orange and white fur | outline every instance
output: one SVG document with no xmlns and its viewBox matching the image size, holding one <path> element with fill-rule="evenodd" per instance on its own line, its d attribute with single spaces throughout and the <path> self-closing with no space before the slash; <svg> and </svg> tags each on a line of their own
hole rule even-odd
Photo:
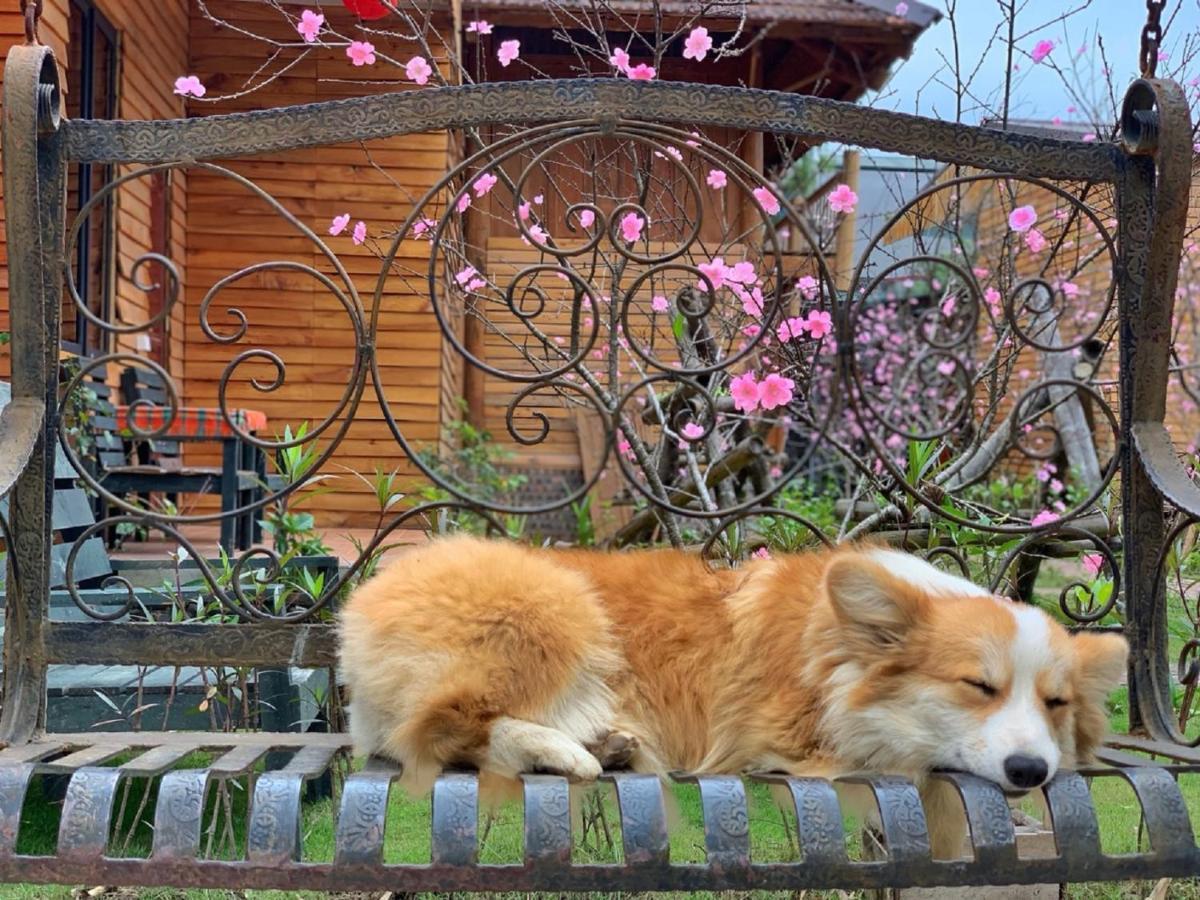
<svg viewBox="0 0 1200 900">
<path fill-rule="evenodd" d="M 830 778 L 864 769 L 906 775 L 921 787 L 938 856 L 956 855 L 965 822 L 948 785 L 926 777 L 936 767 L 972 772 L 1015 794 L 1039 787 L 1059 768 L 1085 762 L 1106 731 L 1105 698 L 1125 670 L 1128 646 L 1119 635 L 1071 634 L 1038 609 L 1012 602 L 906 554 L 868 546 L 754 561 L 736 570 L 711 569 L 695 555 L 672 550 L 625 552 L 543 549 L 468 537 L 438 540 L 408 552 L 356 591 L 341 615 L 341 666 L 350 694 L 350 726 L 356 750 L 399 760 L 410 790 L 426 791 L 439 770 L 459 764 L 478 767 L 485 787 L 527 771 L 560 773 L 576 781 L 593 781 L 613 759 L 639 771 L 732 773 L 769 769 Z"/>
</svg>

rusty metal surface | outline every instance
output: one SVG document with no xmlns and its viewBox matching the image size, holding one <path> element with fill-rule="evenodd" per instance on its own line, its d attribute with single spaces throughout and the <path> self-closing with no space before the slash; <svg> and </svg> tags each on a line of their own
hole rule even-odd
<svg viewBox="0 0 1200 900">
<path fill-rule="evenodd" d="M 880 775 L 853 780 L 869 786 L 879 801 L 884 848 L 879 859 L 849 860 L 847 836 L 832 783 L 770 774 L 761 779 L 787 788 L 796 808 L 800 861 L 766 862 L 753 859 L 745 782 L 735 777 L 683 776 L 678 780 L 699 785 L 706 857 L 703 862 L 671 862 L 665 796 L 659 779 L 625 773 L 605 775 L 616 785 L 625 860 L 620 864 L 573 863 L 568 782 L 556 776 L 524 775 L 524 863 L 500 865 L 479 864 L 479 787 L 474 773 L 447 773 L 435 783 L 430 864 L 385 864 L 383 858 L 389 790 L 399 770 L 380 762 L 348 777 L 337 812 L 334 862 L 302 862 L 301 773 L 282 771 L 257 775 L 253 786 L 245 857 L 231 861 L 202 857 L 201 822 L 206 793 L 217 774 L 208 769 L 172 770 L 163 775 L 158 791 L 153 849 L 149 860 L 114 858 L 107 854 L 114 803 L 128 768 L 84 766 L 71 774 L 64 803 L 56 858 L 14 854 L 20 804 L 34 772 L 31 765 L 0 766 L 0 879 L 65 883 L 100 881 L 117 884 L 332 890 L 473 891 L 512 890 L 789 890 L 961 884 L 1044 883 L 1182 876 L 1200 867 L 1200 851 L 1173 770 L 1152 766 L 1087 771 L 1088 779 L 1122 778 L 1130 784 L 1145 816 L 1149 850 L 1114 857 L 1102 853 L 1095 809 L 1084 774 L 1062 771 L 1044 790 L 1059 852 L 1047 858 L 1017 859 L 1010 809 L 994 785 L 960 773 L 940 773 L 960 791 L 970 825 L 975 858 L 945 861 L 931 859 L 925 820 L 915 785 Z"/>
<path fill-rule="evenodd" d="M 5 434 L 1 451 L 25 458 L 23 468 L 10 494 L 9 519 L 2 528 L 9 553 L 3 658 L 3 706 L 0 710 L 0 740 L 16 743 L 30 740 L 44 725 L 46 678 L 43 637 L 49 593 L 54 456 L 57 425 L 49 411 L 56 408 L 65 187 L 65 167 L 58 117 L 59 99 L 58 70 L 52 53 L 42 45 L 13 46 L 6 60 L 4 85 L 3 172 L 7 236 L 21 236 L 7 247 L 11 348 L 11 404 L 17 405 L 9 424 L 23 426 L 17 434 Z M 28 429 L 36 421 L 39 425 L 32 447 L 27 445 Z M 0 463 L 6 487 L 9 473 L 5 463 Z"/>
<path fill-rule="evenodd" d="M 1176 285 L 1191 184 L 1192 134 L 1190 110 L 1182 88 L 1171 81 L 1137 80 L 1127 91 L 1122 110 L 1122 136 L 1129 154 L 1118 187 L 1117 217 L 1123 257 L 1120 285 L 1120 380 L 1123 448 L 1122 515 L 1125 539 L 1124 590 L 1127 605 L 1126 632 L 1131 642 L 1130 727 L 1157 739 L 1185 741 L 1176 722 L 1167 649 L 1166 557 L 1172 542 L 1165 514 L 1165 503 L 1189 512 L 1197 503 L 1196 489 L 1173 453 L 1163 444 Z"/>
<path fill-rule="evenodd" d="M 969 126 L 803 95 L 753 89 L 666 82 L 634 82 L 605 78 L 492 83 L 400 92 L 252 112 L 155 122 L 76 120 L 66 123 L 66 152 L 72 161 L 157 163 L 211 159 L 495 123 L 542 123 L 594 117 L 684 123 L 689 127 L 718 126 L 798 136 L 816 141 L 833 140 L 1019 175 L 1113 181 L 1119 173 L 1120 154 L 1116 145 L 1059 140 Z"/>
</svg>

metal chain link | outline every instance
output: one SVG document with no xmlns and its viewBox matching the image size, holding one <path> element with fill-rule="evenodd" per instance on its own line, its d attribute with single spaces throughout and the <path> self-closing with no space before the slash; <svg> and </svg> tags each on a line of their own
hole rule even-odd
<svg viewBox="0 0 1200 900">
<path fill-rule="evenodd" d="M 21 0 L 20 10 L 24 20 L 25 43 L 31 45 L 39 44 L 38 25 L 43 9 L 43 0 Z"/>
<path fill-rule="evenodd" d="M 1147 20 L 1142 30 L 1141 39 L 1140 57 L 1142 78 L 1155 78 L 1159 47 L 1163 35 L 1161 25 L 1161 16 L 1167 0 L 1146 0 Z"/>
</svg>

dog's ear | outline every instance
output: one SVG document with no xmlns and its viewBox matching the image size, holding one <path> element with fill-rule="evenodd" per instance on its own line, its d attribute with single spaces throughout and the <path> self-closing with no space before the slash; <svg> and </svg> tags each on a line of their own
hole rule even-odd
<svg viewBox="0 0 1200 900">
<path fill-rule="evenodd" d="M 1128 663 L 1129 647 L 1124 637 L 1114 634 L 1081 632 L 1071 638 L 1076 657 L 1075 679 L 1077 694 L 1075 709 L 1075 764 L 1085 764 L 1092 760 L 1094 751 L 1102 742 L 1110 727 L 1105 702 L 1110 693 L 1117 687 Z"/>
<path fill-rule="evenodd" d="M 825 572 L 825 591 L 840 621 L 862 638 L 876 646 L 900 643 L 908 630 L 919 620 L 926 599 L 921 594 L 890 574 L 884 567 L 863 555 L 853 554 L 833 558 Z"/>
<path fill-rule="evenodd" d="M 1077 661 L 1077 687 L 1091 702 L 1102 703 L 1118 685 L 1127 668 L 1129 649 L 1126 639 L 1119 634 L 1082 632 L 1071 637 Z"/>
</svg>

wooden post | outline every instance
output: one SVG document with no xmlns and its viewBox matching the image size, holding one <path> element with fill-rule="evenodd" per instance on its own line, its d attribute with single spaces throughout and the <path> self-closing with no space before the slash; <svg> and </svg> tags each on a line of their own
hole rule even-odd
<svg viewBox="0 0 1200 900">
<path fill-rule="evenodd" d="M 746 164 L 759 173 L 763 173 L 765 163 L 763 133 L 756 131 L 747 132 L 740 146 L 739 156 Z M 748 242 L 764 238 L 763 230 L 756 227 L 761 219 L 761 213 L 754 207 L 749 197 L 742 198 L 740 225 Z M 761 43 L 755 43 L 750 54 L 747 85 L 752 88 L 760 87 L 762 76 L 761 53 Z"/>
<path fill-rule="evenodd" d="M 844 215 L 837 229 L 835 248 L 835 279 L 838 292 L 849 291 L 855 263 L 855 241 L 857 229 L 857 212 L 852 212 Z M 858 150 L 847 150 L 843 156 L 844 182 L 857 193 L 859 188 L 860 156 Z"/>
</svg>

